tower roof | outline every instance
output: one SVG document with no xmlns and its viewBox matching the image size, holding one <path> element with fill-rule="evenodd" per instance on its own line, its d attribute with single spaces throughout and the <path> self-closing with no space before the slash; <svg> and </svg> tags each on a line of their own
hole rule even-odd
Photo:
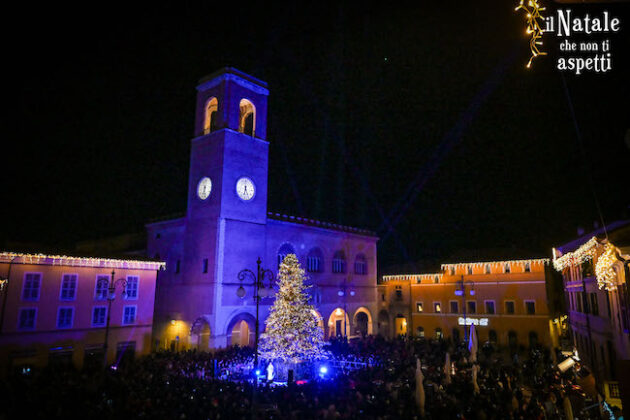
<svg viewBox="0 0 630 420">
<path fill-rule="evenodd" d="M 223 76 L 229 75 L 233 77 L 236 77 L 265 89 L 268 87 L 267 83 L 241 71 L 232 67 L 224 67 L 200 79 L 198 83 L 200 87 L 216 79 L 220 79 Z"/>
</svg>

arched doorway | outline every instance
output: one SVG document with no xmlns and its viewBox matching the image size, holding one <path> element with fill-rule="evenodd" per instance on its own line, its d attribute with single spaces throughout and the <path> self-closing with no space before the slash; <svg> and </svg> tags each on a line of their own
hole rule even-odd
<svg viewBox="0 0 630 420">
<path fill-rule="evenodd" d="M 337 337 L 348 337 L 351 328 L 349 319 L 345 311 L 341 308 L 337 308 L 333 310 L 329 318 L 328 327 L 329 331 L 328 338 Z"/>
<path fill-rule="evenodd" d="M 373 322 L 371 314 L 369 310 L 364 307 L 360 307 L 355 311 L 354 320 L 354 334 L 358 336 L 364 337 L 373 334 Z"/>
<path fill-rule="evenodd" d="M 517 334 L 515 331 L 511 330 L 508 333 L 508 344 L 510 348 L 514 350 L 517 347 L 518 343 L 517 338 Z"/>
<path fill-rule="evenodd" d="M 368 319 L 367 315 L 363 312 L 358 312 L 355 317 L 355 334 L 359 336 L 364 337 L 368 334 L 367 329 L 368 331 Z"/>
<path fill-rule="evenodd" d="M 252 346 L 254 345 L 255 337 L 255 319 L 250 313 L 242 313 L 233 317 L 229 323 L 226 330 L 227 341 L 227 345 Z"/>
<path fill-rule="evenodd" d="M 407 320 L 402 314 L 398 314 L 395 319 L 396 336 L 397 335 L 406 335 L 407 333 Z"/>
<path fill-rule="evenodd" d="M 312 310 L 312 314 L 313 314 L 317 321 L 318 326 L 320 327 L 323 335 L 324 335 L 324 321 L 322 316 L 316 310 Z"/>
<path fill-rule="evenodd" d="M 209 349 L 209 344 L 210 336 L 211 332 L 209 323 L 207 319 L 203 316 L 196 319 L 193 323 L 190 330 L 191 344 L 196 345 L 197 351 L 205 351 Z"/>
<path fill-rule="evenodd" d="M 529 334 L 529 346 L 532 348 L 537 346 L 538 344 L 538 336 L 537 332 L 533 331 L 530 331 Z"/>
<path fill-rule="evenodd" d="M 422 326 L 418 326 L 416 330 L 416 333 L 418 337 L 423 338 L 425 337 L 425 332 L 423 327 Z"/>
<path fill-rule="evenodd" d="M 388 338 L 390 337 L 389 322 L 389 315 L 387 311 L 385 310 L 381 310 L 378 315 L 378 333 L 383 336 Z"/>
<path fill-rule="evenodd" d="M 452 339 L 454 343 L 455 344 L 459 343 L 461 338 L 460 337 L 460 332 L 459 328 L 453 328 L 452 331 Z"/>
</svg>

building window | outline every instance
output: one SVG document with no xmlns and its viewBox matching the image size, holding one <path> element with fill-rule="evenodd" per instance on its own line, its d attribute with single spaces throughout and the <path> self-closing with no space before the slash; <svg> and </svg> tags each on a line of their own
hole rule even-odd
<svg viewBox="0 0 630 420">
<path fill-rule="evenodd" d="M 450 301 L 450 313 L 459 313 L 458 301 Z"/>
<path fill-rule="evenodd" d="M 204 129 L 203 133 L 208 134 L 216 130 L 216 125 L 218 113 L 218 101 L 216 97 L 213 97 L 208 100 L 206 106 L 204 122 Z"/>
<path fill-rule="evenodd" d="M 425 337 L 425 332 L 423 327 L 422 326 L 418 326 L 420 327 L 417 327 L 417 336 L 423 338 Z"/>
<path fill-rule="evenodd" d="M 108 295 L 108 286 L 110 278 L 109 275 L 97 275 L 95 289 L 95 300 L 106 300 Z"/>
<path fill-rule="evenodd" d="M 485 306 L 486 314 L 495 314 L 495 302 L 493 301 L 485 301 Z"/>
<path fill-rule="evenodd" d="M 402 301 L 403 299 L 402 290 L 402 286 L 401 286 L 397 285 L 399 286 L 395 286 L 395 292 L 396 300 L 398 301 Z"/>
<path fill-rule="evenodd" d="M 384 298 L 386 298 L 385 293 L 382 293 L 381 296 L 382 301 L 385 302 L 386 299 Z"/>
<path fill-rule="evenodd" d="M 123 320 L 122 324 L 124 325 L 128 325 L 135 324 L 136 322 L 136 311 L 137 307 L 135 306 L 124 306 L 123 315 Z"/>
<path fill-rule="evenodd" d="M 175 274 L 181 273 L 180 272 L 180 260 L 176 260 L 175 269 Z"/>
<path fill-rule="evenodd" d="M 467 268 L 467 271 L 468 275 L 472 275 L 473 273 L 473 268 L 470 264 Z"/>
<path fill-rule="evenodd" d="M 485 264 L 485 273 L 487 274 L 491 274 L 491 265 L 489 264 Z"/>
<path fill-rule="evenodd" d="M 526 313 L 529 315 L 534 315 L 535 313 L 535 301 L 525 301 L 525 305 Z"/>
<path fill-rule="evenodd" d="M 317 304 L 321 304 L 322 298 L 322 292 L 319 290 L 318 289 L 315 293 L 315 303 Z"/>
<path fill-rule="evenodd" d="M 506 314 L 514 314 L 515 312 L 515 302 L 513 301 L 505 301 L 505 310 Z"/>
<path fill-rule="evenodd" d="M 204 259 L 203 260 L 202 273 L 207 273 L 208 271 L 208 259 L 206 258 Z"/>
<path fill-rule="evenodd" d="M 288 254 L 295 254 L 295 252 L 294 248 L 291 244 L 287 243 L 283 243 L 285 244 L 282 244 L 278 251 L 277 257 L 278 261 L 278 268 L 282 263 Z"/>
<path fill-rule="evenodd" d="M 35 301 L 39 300 L 41 281 L 41 273 L 26 273 L 24 277 L 22 297 L 22 300 L 29 301 Z"/>
<path fill-rule="evenodd" d="M 530 262 L 526 262 L 524 266 L 524 272 L 528 273 L 531 272 L 531 264 Z"/>
<path fill-rule="evenodd" d="M 345 255 L 344 251 L 340 250 L 336 251 L 333 257 L 332 264 L 332 272 L 335 273 L 345 273 Z"/>
<path fill-rule="evenodd" d="M 252 102 L 246 99 L 241 99 L 240 104 L 239 132 L 253 137 L 255 134 L 255 108 Z"/>
<path fill-rule="evenodd" d="M 94 327 L 98 327 L 105 326 L 106 324 L 107 307 L 103 306 L 98 306 L 93 308 L 92 321 L 92 326 Z"/>
<path fill-rule="evenodd" d="M 511 268 L 509 263 L 505 263 L 504 266 L 504 273 L 509 273 L 511 272 Z"/>
<path fill-rule="evenodd" d="M 318 248 L 314 248 L 309 251 L 307 258 L 307 272 L 317 273 L 321 272 L 323 268 L 323 256 L 322 251 Z"/>
<path fill-rule="evenodd" d="M 438 284 L 440 279 L 438 275 L 434 276 L 434 284 Z"/>
<path fill-rule="evenodd" d="M 476 312 L 476 301 L 467 301 L 467 312 L 470 314 L 475 314 Z"/>
<path fill-rule="evenodd" d="M 356 256 L 355 263 L 355 274 L 362 275 L 367 275 L 367 262 L 365 257 L 363 254 L 359 254 Z"/>
<path fill-rule="evenodd" d="M 441 313 L 441 303 L 439 302 L 434 302 L 433 307 L 434 305 L 434 312 L 437 313 Z"/>
<path fill-rule="evenodd" d="M 20 310 L 18 321 L 18 329 L 23 330 L 32 330 L 35 328 L 36 314 L 36 308 L 25 308 Z"/>
<path fill-rule="evenodd" d="M 138 286 L 139 280 L 138 276 L 127 276 L 127 279 L 125 291 L 125 299 L 130 300 L 134 300 L 138 298 Z"/>
<path fill-rule="evenodd" d="M 436 328 L 435 331 L 435 338 L 438 339 L 442 339 L 443 337 L 442 329 L 440 328 Z"/>
<path fill-rule="evenodd" d="M 416 308 L 417 312 L 422 313 L 423 311 L 423 303 L 421 302 L 417 302 L 416 304 Z"/>
<path fill-rule="evenodd" d="M 71 328 L 73 323 L 74 307 L 61 307 L 58 309 L 57 324 L 57 328 Z"/>
<path fill-rule="evenodd" d="M 450 267 L 450 275 L 455 275 L 456 271 L 454 266 L 452 267 Z"/>
<path fill-rule="evenodd" d="M 70 301 L 76 299 L 76 293 L 77 281 L 78 275 L 74 274 L 64 274 L 62 277 L 62 281 L 60 295 L 60 300 Z"/>
</svg>

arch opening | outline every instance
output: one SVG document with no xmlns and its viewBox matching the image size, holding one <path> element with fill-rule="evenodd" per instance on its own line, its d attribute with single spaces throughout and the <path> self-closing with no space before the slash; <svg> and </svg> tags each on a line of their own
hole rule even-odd
<svg viewBox="0 0 630 420">
<path fill-rule="evenodd" d="M 253 137 L 255 134 L 255 107 L 252 102 L 248 100 L 243 98 L 240 102 L 239 106 L 240 110 L 239 127 L 239 132 Z"/>
<path fill-rule="evenodd" d="M 218 101 L 216 97 L 212 97 L 207 101 L 206 106 L 204 120 L 204 125 L 203 134 L 209 134 L 217 129 L 218 109 Z"/>
<path fill-rule="evenodd" d="M 350 321 L 347 314 L 343 309 L 339 307 L 332 311 L 328 321 L 328 338 L 339 337 L 348 337 L 351 328 Z"/>
<path fill-rule="evenodd" d="M 253 346 L 255 339 L 255 319 L 250 313 L 240 313 L 232 318 L 227 327 L 226 332 L 228 346 L 234 345 L 245 346 Z"/>
</svg>

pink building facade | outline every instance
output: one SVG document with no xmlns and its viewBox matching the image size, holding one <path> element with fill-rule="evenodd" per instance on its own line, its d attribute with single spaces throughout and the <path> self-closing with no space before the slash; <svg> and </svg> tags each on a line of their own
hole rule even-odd
<svg viewBox="0 0 630 420">
<path fill-rule="evenodd" d="M 107 363 L 118 363 L 122 358 L 150 352 L 154 306 L 156 278 L 164 263 L 148 261 L 74 257 L 2 252 L 0 256 L 0 276 L 3 285 L 0 305 L 0 365 L 8 369 L 23 366 L 39 367 L 51 363 L 71 363 L 78 367 L 91 364 L 102 365 L 104 361 L 104 349 L 107 318 L 109 309 L 108 290 L 112 277 L 116 285 L 114 298 L 111 302 Z"/>
</svg>

